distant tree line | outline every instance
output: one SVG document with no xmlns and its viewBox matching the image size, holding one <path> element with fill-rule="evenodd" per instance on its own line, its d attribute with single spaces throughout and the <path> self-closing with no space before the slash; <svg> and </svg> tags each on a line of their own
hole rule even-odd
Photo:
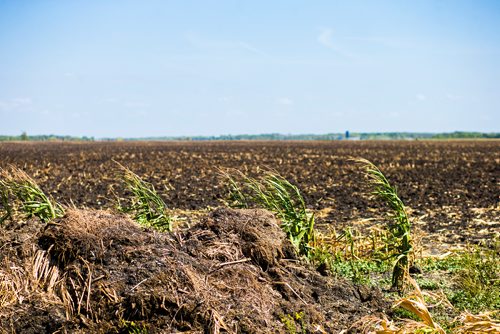
<svg viewBox="0 0 500 334">
<path fill-rule="evenodd" d="M 170 136 L 154 137 L 132 138 L 100 138 L 99 141 L 144 141 L 148 140 L 161 141 L 255 141 L 301 141 L 318 140 L 322 141 L 341 140 L 391 140 L 442 139 L 489 139 L 500 138 L 500 133 L 496 132 L 492 133 L 472 132 L 466 132 L 460 131 L 448 133 L 425 133 L 403 132 L 360 133 L 346 131 L 345 133 L 315 134 L 285 134 L 275 133 L 250 135 L 252 134 L 231 135 L 209 136 Z M 82 136 L 84 137 L 52 135 L 28 135 L 24 132 L 18 136 L 10 136 L 0 135 L 0 141 L 92 141 L 97 140 L 93 137 Z"/>
<path fill-rule="evenodd" d="M 49 135 L 27 135 L 25 131 L 21 135 L 17 136 L 12 136 L 0 135 L 0 141 L 93 141 L 96 139 L 93 137 L 89 137 L 85 136 L 81 137 L 73 136 Z"/>
<path fill-rule="evenodd" d="M 403 132 L 360 133 L 346 131 L 345 133 L 315 134 L 282 134 L 276 133 L 251 135 L 247 134 L 237 135 L 201 136 L 156 137 L 136 138 L 127 138 L 122 140 L 157 140 L 200 141 L 211 141 L 246 140 L 250 141 L 255 140 L 260 140 L 264 141 L 269 140 L 273 141 L 288 140 L 306 141 L 311 140 L 399 140 L 432 139 L 443 139 L 496 138 L 500 138 L 500 133 L 461 132 L 443 133 L 425 133 Z"/>
<path fill-rule="evenodd" d="M 435 134 L 432 138 L 439 139 L 464 139 L 473 138 L 471 139 L 480 138 L 500 138 L 500 133 L 492 133 L 470 132 L 464 132 L 456 131 L 458 132 L 449 133 L 445 133 Z"/>
</svg>

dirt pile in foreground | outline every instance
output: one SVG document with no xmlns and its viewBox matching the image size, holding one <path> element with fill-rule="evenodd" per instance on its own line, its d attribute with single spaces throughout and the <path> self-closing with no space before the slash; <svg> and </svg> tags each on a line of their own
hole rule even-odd
<svg viewBox="0 0 500 334">
<path fill-rule="evenodd" d="M 47 225 L 32 220 L 21 224 L 12 223 L 1 228 L 0 271 L 0 326 L 3 332 L 15 333 L 92 332 L 127 333 L 131 332 L 166 333 L 185 332 L 196 333 L 241 332 L 245 333 L 294 332 L 334 332 L 348 328 L 356 320 L 367 314 L 385 311 L 389 305 L 377 290 L 355 286 L 343 280 L 323 276 L 297 259 L 294 250 L 272 215 L 264 210 L 240 210 L 218 209 L 202 222 L 187 229 L 170 234 L 161 234 L 144 229 L 125 217 L 105 211 L 83 210 L 69 210 L 65 217 Z"/>
</svg>

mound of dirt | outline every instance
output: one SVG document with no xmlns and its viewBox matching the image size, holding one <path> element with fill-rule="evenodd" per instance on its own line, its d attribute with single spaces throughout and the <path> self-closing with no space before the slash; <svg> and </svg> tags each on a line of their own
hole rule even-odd
<svg viewBox="0 0 500 334">
<path fill-rule="evenodd" d="M 389 305 L 378 290 L 352 284 L 346 281 L 322 275 L 296 257 L 293 247 L 279 227 L 279 223 L 268 211 L 217 209 L 199 224 L 172 234 L 165 234 L 142 228 L 126 217 L 105 211 L 69 209 L 66 216 L 46 226 L 30 221 L 21 226 L 2 227 L 1 269 L 0 286 L 7 291 L 0 299 L 0 326 L 5 332 L 28 333 L 76 332 L 127 333 L 131 332 L 166 333 L 184 332 L 197 333 L 247 333 L 334 332 L 349 328 L 354 321 L 368 314 L 387 311 Z M 11 284 L 15 279 L 30 286 L 22 290 Z M 14 271 L 12 266 L 23 269 Z"/>
</svg>

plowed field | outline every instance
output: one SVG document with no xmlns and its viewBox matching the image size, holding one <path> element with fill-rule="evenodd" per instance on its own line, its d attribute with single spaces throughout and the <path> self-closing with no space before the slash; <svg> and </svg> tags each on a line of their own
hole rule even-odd
<svg viewBox="0 0 500 334">
<path fill-rule="evenodd" d="M 303 192 L 310 208 L 316 210 L 320 225 L 339 228 L 379 217 L 382 211 L 379 204 L 369 199 L 365 182 L 357 166 L 348 159 L 352 157 L 364 157 L 375 163 L 398 188 L 400 196 L 411 210 L 415 223 L 431 234 L 437 234 L 449 243 L 468 242 L 490 237 L 499 231 L 500 225 L 499 199 L 500 195 L 500 141 L 383 141 L 336 142 L 127 142 L 103 143 L 0 143 L 0 167 L 12 164 L 21 167 L 36 179 L 42 188 L 60 202 L 93 208 L 113 207 L 115 195 L 124 192 L 116 178 L 116 160 L 155 185 L 170 207 L 185 210 L 194 210 L 220 206 L 227 193 L 223 181 L 219 176 L 219 169 L 234 168 L 253 174 L 261 168 L 271 168 L 298 185 Z"/>
<path fill-rule="evenodd" d="M 362 249 L 382 249 L 388 245 L 377 232 L 386 228 L 387 208 L 370 197 L 367 181 L 353 158 L 365 158 L 374 162 L 397 188 L 412 220 L 412 246 L 416 261 L 408 270 L 423 289 L 441 300 L 430 310 L 443 325 L 456 327 L 455 318 L 472 305 L 477 311 L 498 309 L 498 260 L 498 245 L 493 241 L 500 231 L 500 141 L 406 142 L 196 142 L 40 143 L 0 143 L 0 169 L 11 164 L 25 170 L 43 190 L 64 206 L 66 213 L 47 223 L 15 213 L 0 225 L 0 333 L 315 333 L 360 332 L 388 317 L 408 328 L 416 324 L 398 318 L 397 309 L 391 309 L 395 296 L 384 287 L 390 282 L 390 269 L 376 266 L 386 260 Z M 316 216 L 318 245 L 339 245 L 340 252 L 332 248 L 321 264 L 299 256 L 273 213 L 259 209 L 234 210 L 222 207 L 229 191 L 220 172 L 231 168 L 256 176 L 264 169 L 272 169 L 300 187 L 310 209 Z M 117 163 L 124 165 L 154 185 L 168 205 L 175 224 L 173 233 L 162 233 L 139 225 L 129 217 L 114 210 L 117 197 L 128 197 L 118 175 L 121 171 Z M 483 332 L 497 332 L 500 325 L 488 318 L 480 322 L 494 329 Z M 466 245 L 486 241 L 483 248 Z"/>
</svg>

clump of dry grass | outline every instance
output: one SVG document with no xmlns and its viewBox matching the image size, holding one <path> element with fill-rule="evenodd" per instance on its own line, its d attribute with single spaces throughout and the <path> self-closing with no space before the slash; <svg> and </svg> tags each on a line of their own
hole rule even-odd
<svg viewBox="0 0 500 334">
<path fill-rule="evenodd" d="M 433 321 L 428 311 L 422 308 L 426 306 L 415 299 L 404 298 L 398 301 L 400 306 L 410 311 L 420 318 L 421 322 L 409 319 L 405 319 L 398 325 L 384 316 L 381 318 L 374 316 L 368 316 L 361 319 L 356 325 L 361 329 L 362 333 L 369 334 L 412 334 L 416 333 L 435 334 L 445 334 L 446 332 L 438 325 Z M 460 334 L 492 334 L 500 333 L 500 323 L 494 320 L 486 313 L 475 315 L 468 313 L 464 313 L 455 320 L 461 324 L 450 331 L 451 333 Z"/>
<path fill-rule="evenodd" d="M 434 321 L 432 316 L 430 313 L 425 301 L 419 290 L 419 294 L 414 294 L 400 299 L 395 302 L 394 307 L 399 307 L 405 309 L 413 314 L 418 317 L 422 321 L 418 322 L 413 320 L 405 320 L 403 326 L 404 330 L 424 329 L 429 333 L 434 333 L 445 334 L 444 330 Z"/>
<path fill-rule="evenodd" d="M 378 318 L 374 316 L 365 317 L 362 321 L 365 323 L 361 326 L 362 333 L 369 334 L 413 334 L 417 333 L 434 334 L 446 334 L 441 328 L 435 328 L 431 327 L 424 323 L 412 320 L 405 320 L 401 326 L 397 326 L 396 324 L 385 317 L 381 318 Z"/>
<path fill-rule="evenodd" d="M 396 301 L 393 306 L 395 308 L 402 308 L 408 311 L 421 320 L 404 319 L 399 326 L 385 317 L 380 318 L 372 316 L 365 317 L 358 322 L 364 333 L 389 334 L 423 333 L 436 334 L 445 334 L 445 331 L 434 321 L 432 316 L 424 299 L 424 297 L 417 283 L 413 279 L 408 278 L 415 290 L 409 295 L 401 298 Z"/>
<path fill-rule="evenodd" d="M 32 178 L 21 169 L 12 166 L 6 170 L 0 170 L 0 196 L 1 204 L 5 213 L 0 219 L 0 223 L 6 219 L 11 218 L 15 212 L 23 212 L 27 218 L 37 217 L 44 222 L 46 222 L 64 215 L 64 210 L 62 206 L 46 195 Z"/>
<path fill-rule="evenodd" d="M 355 260 L 364 259 L 369 260 L 378 259 L 379 255 L 387 251 L 386 241 L 389 237 L 389 233 L 387 230 L 375 225 L 370 227 L 363 233 L 357 229 L 349 227 L 337 232 L 336 228 L 331 228 L 326 231 L 316 233 L 315 246 L 326 248 L 330 254 L 337 256 L 344 260 Z"/>
<path fill-rule="evenodd" d="M 438 300 L 438 303 L 445 303 L 448 307 L 453 308 L 445 296 L 429 293 L 422 293 L 418 285 L 413 279 L 409 278 L 409 281 L 414 288 L 413 292 L 408 296 L 398 299 L 393 306 L 395 308 L 402 308 L 408 311 L 420 320 L 402 319 L 398 324 L 388 319 L 385 315 L 381 317 L 371 316 L 366 316 L 353 325 L 361 329 L 363 333 L 374 334 L 404 334 L 417 333 L 444 334 L 446 333 L 440 325 L 434 320 L 430 311 L 431 306 L 426 303 L 423 295 Z M 468 333 L 472 334 L 487 333 L 500 333 L 500 323 L 494 320 L 491 316 L 493 312 L 488 312 L 475 315 L 468 312 L 464 312 L 453 321 L 457 324 L 451 331 L 451 333 L 463 334 Z"/>
<path fill-rule="evenodd" d="M 462 325 L 457 328 L 456 333 L 468 333 L 472 334 L 489 333 L 500 333 L 500 322 L 493 320 L 491 316 L 493 312 L 482 313 L 477 315 L 474 315 L 468 312 L 464 312 L 457 319 Z"/>
<path fill-rule="evenodd" d="M 46 305 L 56 305 L 64 309 L 68 320 L 73 314 L 73 302 L 65 283 L 66 277 L 60 272 L 58 268 L 50 263 L 47 252 L 39 250 L 30 255 L 21 263 L 16 262 L 6 259 L 0 264 L 0 308 L 4 314 L 10 312 L 14 306 L 19 305 L 34 300 L 40 300 Z"/>
</svg>

